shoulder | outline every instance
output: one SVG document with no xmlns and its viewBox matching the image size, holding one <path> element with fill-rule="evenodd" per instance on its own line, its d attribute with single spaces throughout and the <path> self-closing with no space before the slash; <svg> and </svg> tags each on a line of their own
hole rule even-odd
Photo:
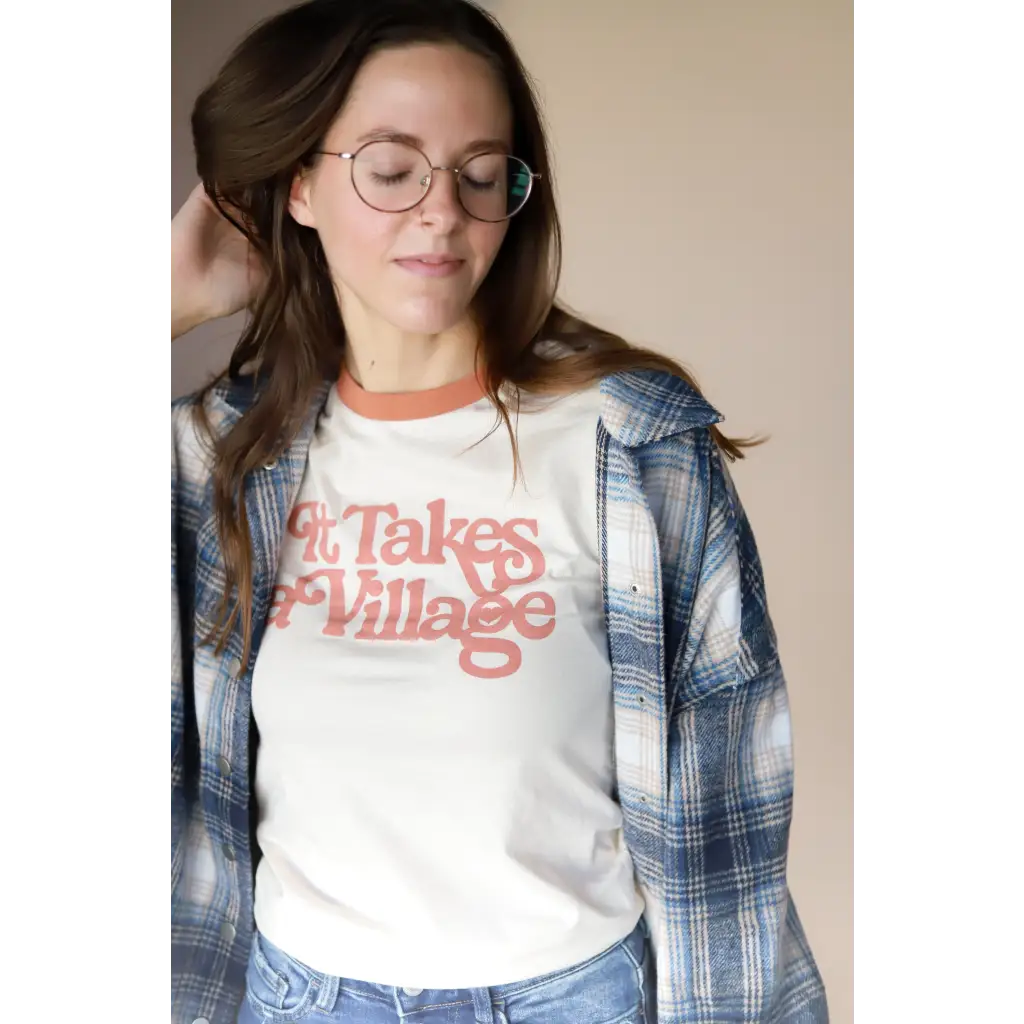
<svg viewBox="0 0 1024 1024">
<path fill-rule="evenodd" d="M 703 432 L 723 419 L 691 382 L 682 377 L 661 371 L 631 370 L 608 375 L 600 382 L 603 397 L 602 420 L 607 431 L 626 447 L 632 448 L 694 432 Z"/>
<path fill-rule="evenodd" d="M 710 495 L 712 474 L 725 468 L 711 428 L 724 419 L 689 380 L 665 372 L 641 370 L 616 373 L 602 379 L 602 423 L 627 462 L 637 466 L 640 484 L 649 502 L 660 505 L 667 500 L 706 503 Z"/>
<path fill-rule="evenodd" d="M 261 383 L 255 376 L 246 375 L 233 379 L 222 377 L 211 387 L 174 399 L 171 404 L 172 454 L 176 459 L 178 472 L 185 479 L 198 479 L 209 475 L 210 464 L 210 441 L 226 434 L 255 402 L 259 395 Z"/>
<path fill-rule="evenodd" d="M 176 429 L 188 430 L 187 423 L 195 421 L 197 412 L 201 405 L 213 430 L 219 433 L 234 424 L 255 402 L 259 396 L 263 383 L 254 375 L 245 375 L 234 379 L 223 377 L 216 381 L 212 386 L 172 400 L 172 423 Z"/>
<path fill-rule="evenodd" d="M 205 488 L 209 481 L 213 466 L 213 447 L 217 440 L 227 435 L 257 403 L 265 389 L 267 378 L 254 375 L 241 375 L 235 378 L 222 378 L 208 388 L 172 401 L 172 467 L 175 481 L 179 484 L 188 482 L 195 488 Z M 290 443 L 299 446 L 304 460 L 306 445 L 319 417 L 333 382 L 324 378 L 315 386 L 301 408 L 303 418 Z"/>
<path fill-rule="evenodd" d="M 619 456 L 615 461 L 634 481 L 664 535 L 680 530 L 701 538 L 705 568 L 742 566 L 760 578 L 759 559 L 752 532 L 728 460 L 712 429 L 724 419 L 688 379 L 657 371 L 631 371 L 604 378 L 601 386 L 605 401 L 602 419 L 610 435 L 618 442 Z"/>
<path fill-rule="evenodd" d="M 191 493 L 202 490 L 209 478 L 212 467 L 211 441 L 226 431 L 237 418 L 224 398 L 225 387 L 219 382 L 213 388 L 173 399 L 171 405 L 172 483 L 179 492 Z M 202 427 L 201 420 L 209 427 L 210 435 Z"/>
</svg>

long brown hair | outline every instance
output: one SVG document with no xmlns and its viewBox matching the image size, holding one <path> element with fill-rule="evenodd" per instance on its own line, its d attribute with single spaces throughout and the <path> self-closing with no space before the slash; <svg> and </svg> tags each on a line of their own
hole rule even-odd
<svg viewBox="0 0 1024 1024">
<path fill-rule="evenodd" d="M 248 661 L 253 627 L 252 550 L 244 498 L 245 478 L 283 452 L 298 433 L 317 388 L 340 373 L 346 335 L 325 255 L 316 232 L 297 223 L 289 214 L 289 193 L 296 172 L 317 158 L 314 153 L 342 108 L 354 78 L 368 56 L 384 48 L 421 43 L 455 43 L 487 59 L 506 86 L 513 115 L 513 152 L 541 175 L 524 209 L 511 219 L 503 244 L 472 305 L 480 343 L 479 360 L 489 395 L 506 427 L 516 454 L 514 429 L 500 390 L 510 385 L 531 392 L 569 392 L 624 369 L 664 371 L 696 385 L 686 370 L 668 357 L 636 346 L 585 321 L 555 303 L 561 263 L 561 237 L 545 133 L 531 81 L 511 43 L 495 20 L 471 0 L 311 0 L 260 23 L 238 46 L 194 105 L 192 127 L 199 175 L 211 200 L 246 236 L 265 266 L 266 280 L 226 370 L 198 396 L 194 414 L 212 455 L 213 506 L 227 578 L 216 627 L 208 640 L 221 649 L 240 620 Z M 235 380 L 257 371 L 260 383 L 252 405 L 222 437 L 213 428 L 206 411 L 206 395 L 225 376 Z M 749 441 L 730 440 L 713 427 L 714 438 L 730 459 L 740 458 Z M 539 340 L 561 341 L 569 354 L 554 361 L 534 349 Z"/>
</svg>

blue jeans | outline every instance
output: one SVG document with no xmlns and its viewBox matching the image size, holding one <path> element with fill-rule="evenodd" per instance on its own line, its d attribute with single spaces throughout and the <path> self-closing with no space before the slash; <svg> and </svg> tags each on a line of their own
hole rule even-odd
<svg viewBox="0 0 1024 1024">
<path fill-rule="evenodd" d="M 441 990 L 404 989 L 329 976 L 305 967 L 257 933 L 247 970 L 246 993 L 237 1024 L 285 1024 L 290 1021 L 311 1024 L 654 1024 L 656 1017 L 654 1002 L 654 973 L 645 923 L 641 920 L 634 932 L 622 941 L 579 965 L 529 980 L 488 988 Z"/>
</svg>

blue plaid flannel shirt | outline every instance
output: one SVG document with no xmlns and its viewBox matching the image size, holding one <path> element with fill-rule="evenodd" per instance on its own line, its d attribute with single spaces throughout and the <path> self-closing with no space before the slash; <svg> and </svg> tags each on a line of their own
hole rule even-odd
<svg viewBox="0 0 1024 1024">
<path fill-rule="evenodd" d="M 822 982 L 788 890 L 786 868 L 793 781 L 788 703 L 755 542 L 729 474 L 707 428 L 722 418 L 684 381 L 661 373 L 622 373 L 603 380 L 604 407 L 598 430 L 598 511 L 609 650 L 612 667 L 618 799 L 655 949 L 658 1024 L 737 1022 L 822 1024 L 828 1017 Z M 244 665 L 242 637 L 236 631 L 221 657 L 198 642 L 212 624 L 225 578 L 211 507 L 208 461 L 194 433 L 188 398 L 172 405 L 172 1023 L 234 1024 L 244 992 L 244 976 L 253 935 L 254 807 L 251 780 L 255 757 L 250 704 L 251 674 L 273 590 L 281 538 L 304 471 L 310 440 L 327 391 L 325 383 L 298 438 L 277 462 L 250 476 L 245 499 L 254 544 L 255 650 Z M 218 429 L 230 428 L 253 399 L 252 382 L 222 382 L 211 399 L 211 415 Z"/>
</svg>

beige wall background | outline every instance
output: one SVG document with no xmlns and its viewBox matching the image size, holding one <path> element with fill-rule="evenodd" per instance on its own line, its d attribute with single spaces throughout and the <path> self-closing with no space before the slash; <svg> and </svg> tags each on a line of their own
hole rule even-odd
<svg viewBox="0 0 1024 1024">
<path fill-rule="evenodd" d="M 692 369 L 734 434 L 769 433 L 772 440 L 736 468 L 737 481 L 758 539 L 791 695 L 796 743 L 796 795 L 790 866 L 791 887 L 826 980 L 834 1024 L 853 1020 L 852 275 L 853 11 L 847 0 L 496 0 L 489 5 L 510 32 L 539 87 L 550 127 L 566 242 L 563 295 L 573 307 L 628 337 L 676 356 Z M 255 20 L 286 5 L 278 0 L 175 0 L 172 10 L 172 211 L 195 183 L 188 119 L 192 100 L 232 44 Z M 240 324 L 226 320 L 178 341 L 172 349 L 172 388 L 177 395 L 195 388 L 226 361 Z"/>
</svg>

